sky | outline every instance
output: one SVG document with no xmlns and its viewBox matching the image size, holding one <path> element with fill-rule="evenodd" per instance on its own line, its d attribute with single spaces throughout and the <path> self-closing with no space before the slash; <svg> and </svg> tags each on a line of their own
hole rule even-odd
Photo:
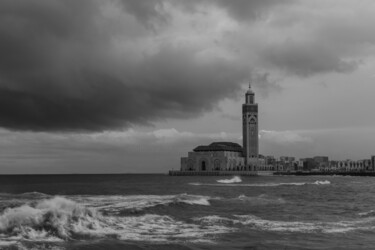
<svg viewBox="0 0 375 250">
<path fill-rule="evenodd" d="M 259 107 L 260 153 L 264 155 L 306 157 L 321 155 L 329 156 L 331 160 L 366 159 L 375 154 L 375 118 L 373 110 L 375 106 L 375 33 L 372 28 L 375 21 L 375 2 L 371 0 L 177 0 L 2 0 L 0 7 L 0 174 L 109 173 L 165 173 L 170 169 L 180 169 L 180 159 L 195 147 L 217 141 L 242 142 L 241 106 L 250 81 Z"/>
</svg>

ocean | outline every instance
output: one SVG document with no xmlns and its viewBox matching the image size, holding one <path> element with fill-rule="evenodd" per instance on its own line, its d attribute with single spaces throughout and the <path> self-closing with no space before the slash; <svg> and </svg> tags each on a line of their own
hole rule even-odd
<svg viewBox="0 0 375 250">
<path fill-rule="evenodd" d="M 166 249 L 347 249 L 375 249 L 375 177 L 311 176 L 278 176 L 246 177 L 198 176 L 172 177 L 165 175 L 122 175 L 50 175 L 0 176 L 0 249 Z"/>
</svg>

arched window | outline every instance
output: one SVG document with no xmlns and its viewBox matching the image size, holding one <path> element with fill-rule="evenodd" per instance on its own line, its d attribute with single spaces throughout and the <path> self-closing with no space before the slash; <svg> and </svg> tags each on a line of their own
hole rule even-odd
<svg viewBox="0 0 375 250">
<path fill-rule="evenodd" d="M 201 171 L 206 171 L 206 161 L 203 160 L 201 163 Z"/>
</svg>

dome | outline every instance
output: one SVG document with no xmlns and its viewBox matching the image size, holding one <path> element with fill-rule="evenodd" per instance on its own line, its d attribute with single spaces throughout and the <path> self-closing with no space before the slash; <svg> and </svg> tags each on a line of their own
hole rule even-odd
<svg viewBox="0 0 375 250">
<path fill-rule="evenodd" d="M 246 93 L 246 94 L 250 94 L 254 95 L 254 92 L 249 88 Z"/>
<path fill-rule="evenodd" d="M 199 146 L 192 150 L 195 152 L 214 151 L 224 151 L 241 152 L 243 151 L 242 147 L 239 144 L 231 142 L 214 142 L 207 146 Z"/>
<path fill-rule="evenodd" d="M 249 88 L 246 93 L 246 94 L 250 94 L 254 95 L 254 93 L 251 88 L 251 84 L 249 82 Z"/>
</svg>

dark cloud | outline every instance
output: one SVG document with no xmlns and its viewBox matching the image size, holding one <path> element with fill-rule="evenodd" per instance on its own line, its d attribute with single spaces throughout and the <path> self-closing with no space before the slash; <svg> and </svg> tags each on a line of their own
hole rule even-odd
<svg viewBox="0 0 375 250">
<path fill-rule="evenodd" d="M 252 78 L 256 81 L 262 95 L 282 89 L 271 75 L 273 69 L 280 69 L 294 75 L 305 76 L 328 72 L 352 72 L 359 64 L 353 58 L 345 59 L 342 52 L 350 51 L 350 45 L 341 50 L 332 50 L 333 41 L 322 42 L 314 36 L 308 44 L 291 39 L 284 42 L 267 42 L 267 32 L 256 37 L 238 35 L 252 32 L 249 22 L 268 14 L 279 6 L 296 2 L 292 0 L 235 0 L 231 1 L 221 0 L 180 1 L 158 0 L 153 1 L 117 0 L 108 1 L 82 0 L 22 0 L 16 1 L 6 0 L 0 2 L 0 126 L 11 129 L 49 131 L 97 131 L 126 128 L 135 124 L 151 124 L 155 121 L 171 118 L 184 118 L 193 117 L 214 109 L 220 100 L 235 96 L 241 88 L 241 83 L 247 82 L 254 66 L 264 67 L 259 71 L 271 73 L 253 73 Z M 218 16 L 210 15 L 209 11 L 219 7 L 227 12 L 229 17 L 239 22 L 234 24 L 225 20 L 212 30 L 211 26 Z M 194 24 L 188 20 L 190 13 L 198 11 Z M 209 21 L 199 26 L 201 20 Z"/>
<path fill-rule="evenodd" d="M 145 53 L 134 60 L 130 51 L 114 50 L 113 40 L 125 35 L 124 44 L 135 37 L 126 38 L 126 33 L 115 33 L 119 30 L 107 29 L 108 25 L 100 12 L 100 6 L 94 1 L 50 1 L 34 0 L 24 1 L 27 7 L 13 1 L 4 1 L 0 3 L 0 9 L 3 13 L 0 17 L 0 101 L 0 126 L 12 129 L 46 131 L 96 131 L 125 128 L 134 124 L 147 124 L 157 120 L 176 117 L 181 118 L 192 117 L 205 111 L 212 110 L 220 99 L 233 95 L 240 88 L 240 84 L 248 77 L 248 68 L 218 57 L 204 62 L 197 61 L 195 54 L 200 51 L 193 46 L 176 46 L 166 43 L 152 53 Z M 153 8 L 127 0 L 124 5 L 141 18 L 154 15 Z M 139 45 L 141 50 L 146 49 Z"/>
</svg>

